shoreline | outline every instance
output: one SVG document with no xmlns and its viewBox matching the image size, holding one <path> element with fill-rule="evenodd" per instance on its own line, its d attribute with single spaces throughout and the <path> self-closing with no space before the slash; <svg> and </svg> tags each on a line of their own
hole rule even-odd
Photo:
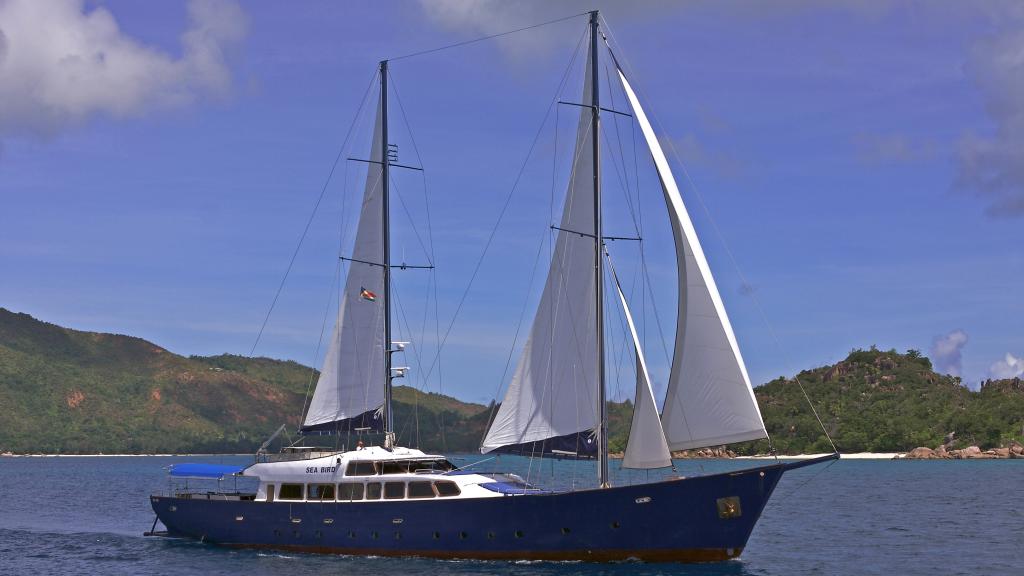
<svg viewBox="0 0 1024 576">
<path fill-rule="evenodd" d="M 130 454 L 126 453 L 112 454 L 23 454 L 3 453 L 0 457 L 21 458 L 80 458 L 123 457 L 198 457 L 253 456 L 253 453 L 158 453 Z M 732 458 L 704 457 L 672 458 L 677 460 L 718 459 L 753 460 L 805 460 L 827 455 L 830 453 L 823 453 L 819 454 L 804 454 L 771 456 L 770 455 L 736 456 Z M 891 453 L 841 453 L 841 459 L 877 459 L 881 460 L 898 459 L 905 456 L 906 452 L 895 452 Z"/>
</svg>

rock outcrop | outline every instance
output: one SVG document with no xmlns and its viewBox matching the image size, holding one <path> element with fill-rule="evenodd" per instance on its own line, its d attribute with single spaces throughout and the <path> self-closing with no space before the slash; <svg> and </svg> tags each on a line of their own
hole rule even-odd
<svg viewBox="0 0 1024 576">
<path fill-rule="evenodd" d="M 1024 459 L 1024 446 L 1014 441 L 1008 446 L 983 451 L 977 446 L 971 446 L 957 450 L 948 450 L 946 445 L 942 445 L 935 449 L 924 447 L 917 447 L 898 458 L 905 459 L 916 459 L 920 460 L 931 459 Z"/>
</svg>

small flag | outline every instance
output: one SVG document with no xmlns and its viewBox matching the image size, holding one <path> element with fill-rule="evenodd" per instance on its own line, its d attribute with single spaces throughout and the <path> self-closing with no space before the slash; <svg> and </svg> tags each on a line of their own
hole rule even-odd
<svg viewBox="0 0 1024 576">
<path fill-rule="evenodd" d="M 374 302 L 377 298 L 376 294 L 364 288 L 361 288 L 360 297 L 367 301 Z"/>
</svg>

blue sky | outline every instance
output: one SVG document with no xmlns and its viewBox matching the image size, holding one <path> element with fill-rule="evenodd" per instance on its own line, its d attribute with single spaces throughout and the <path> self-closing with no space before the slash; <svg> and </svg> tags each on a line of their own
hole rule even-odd
<svg viewBox="0 0 1024 576">
<path fill-rule="evenodd" d="M 854 347 L 918 348 L 972 385 L 989 376 L 1021 374 L 1024 354 L 1024 10 L 1015 2 L 775 2 L 592 3 L 334 2 L 161 3 L 0 1 L 0 306 L 75 328 L 138 335 L 182 354 L 247 353 L 379 60 L 601 7 L 645 101 L 693 179 L 682 189 L 719 283 L 755 384 L 841 359 Z M 437 348 L 429 309 L 426 334 L 420 334 L 427 284 L 437 280 L 439 329 L 444 332 L 585 24 L 580 18 L 488 42 L 394 62 L 391 71 L 412 130 L 393 115 L 401 160 L 425 166 L 436 272 L 401 272 L 398 292 L 425 358 Z M 525 301 L 527 321 L 540 284 L 529 275 L 551 219 L 553 138 L 570 141 L 574 111 L 561 106 L 543 131 L 497 236 L 442 354 L 441 374 L 409 382 L 479 402 L 495 395 Z M 256 353 L 313 364 L 341 242 L 350 241 L 361 167 L 340 163 Z M 663 318 L 672 318 L 670 240 L 658 188 L 638 169 L 654 300 Z M 395 181 L 417 228 L 396 208 L 395 257 L 417 264 L 427 258 L 415 233 L 429 246 L 423 178 L 411 172 Z M 664 382 L 666 366 L 649 303 L 636 299 L 655 381 Z M 631 227 L 620 188 L 609 183 L 608 227 L 628 235 Z M 365 113 L 344 156 L 365 156 L 369 138 Z M 636 247 L 615 245 L 616 261 L 635 258 Z M 564 99 L 578 93 L 579 70 L 573 71 Z M 628 284 L 636 269 L 621 265 Z"/>
</svg>

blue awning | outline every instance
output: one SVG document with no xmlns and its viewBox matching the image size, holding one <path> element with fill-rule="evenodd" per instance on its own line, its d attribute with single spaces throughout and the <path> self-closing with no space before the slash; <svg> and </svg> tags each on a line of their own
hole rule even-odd
<svg viewBox="0 0 1024 576">
<path fill-rule="evenodd" d="M 228 475 L 239 474 L 246 466 L 214 464 L 196 463 L 183 463 L 171 465 L 169 469 L 170 475 L 174 477 L 185 478 L 214 479 L 219 480 Z"/>
<path fill-rule="evenodd" d="M 479 483 L 479 486 L 491 491 L 507 495 L 543 494 L 549 494 L 549 491 L 525 485 L 520 483 L 504 482 Z"/>
</svg>

